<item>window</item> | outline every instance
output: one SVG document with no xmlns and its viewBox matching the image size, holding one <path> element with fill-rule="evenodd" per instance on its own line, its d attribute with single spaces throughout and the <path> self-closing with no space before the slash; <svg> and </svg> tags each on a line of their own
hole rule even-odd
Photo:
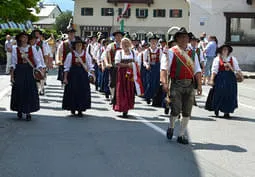
<svg viewBox="0 0 255 177">
<path fill-rule="evenodd" d="M 255 29 L 255 19 L 254 17 L 251 21 L 251 29 Z"/>
<path fill-rule="evenodd" d="M 254 25 L 255 13 L 224 13 L 226 17 L 226 43 L 231 44 L 229 45 L 244 46 L 255 46 L 255 42 L 254 44 L 255 38 L 255 32 Z"/>
<path fill-rule="evenodd" d="M 180 9 L 170 9 L 170 14 L 169 14 L 171 18 L 181 18 L 182 16 L 182 10 Z"/>
<path fill-rule="evenodd" d="M 156 17 L 165 17 L 166 16 L 166 12 L 165 9 L 154 9 L 153 12 L 153 16 Z"/>
<path fill-rule="evenodd" d="M 81 8 L 81 16 L 93 16 L 93 8 Z"/>
<path fill-rule="evenodd" d="M 136 11 L 136 17 L 139 18 L 144 18 L 148 17 L 148 9 L 141 9 L 137 8 Z"/>
<path fill-rule="evenodd" d="M 101 11 L 101 15 L 104 16 L 114 16 L 114 9 L 112 8 L 102 8 Z"/>
<path fill-rule="evenodd" d="M 131 9 L 129 8 L 123 16 L 125 18 L 129 18 L 131 14 Z M 119 8 L 118 11 L 119 12 L 118 15 L 121 15 L 122 13 L 122 8 Z"/>
</svg>

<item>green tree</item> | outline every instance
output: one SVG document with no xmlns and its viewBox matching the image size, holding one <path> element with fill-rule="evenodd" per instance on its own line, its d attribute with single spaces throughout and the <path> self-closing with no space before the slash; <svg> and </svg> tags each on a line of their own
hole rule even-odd
<svg viewBox="0 0 255 177">
<path fill-rule="evenodd" d="M 61 33 L 65 33 L 66 29 L 66 28 L 68 25 L 70 20 L 73 16 L 72 15 L 72 11 L 68 11 L 68 10 L 64 12 L 56 18 L 56 23 L 54 27 L 58 33 L 63 32 Z"/>
<path fill-rule="evenodd" d="M 12 21 L 17 22 L 23 22 L 28 20 L 35 21 L 37 20 L 37 17 L 31 14 L 29 8 L 35 8 L 38 13 L 39 9 L 40 8 L 36 7 L 37 3 L 41 0 L 0 0 L 0 22 Z"/>
</svg>

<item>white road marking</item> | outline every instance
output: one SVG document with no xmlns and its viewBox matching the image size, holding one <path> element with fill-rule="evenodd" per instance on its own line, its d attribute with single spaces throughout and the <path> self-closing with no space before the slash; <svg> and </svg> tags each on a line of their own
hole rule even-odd
<svg viewBox="0 0 255 177">
<path fill-rule="evenodd" d="M 255 89 L 250 87 L 248 87 L 244 85 L 239 85 L 239 87 L 251 90 L 255 91 Z"/>
<path fill-rule="evenodd" d="M 142 120 L 140 121 L 149 127 L 153 129 L 157 132 L 163 135 L 164 137 L 166 135 L 166 131 L 152 123 L 147 121 L 146 119 L 142 118 L 139 114 L 135 113 L 132 113 L 132 115 L 136 117 L 138 120 Z"/>
<path fill-rule="evenodd" d="M 4 90 L 0 92 L 0 100 L 7 94 L 9 94 L 7 93 L 11 90 L 11 86 L 8 86 L 8 87 L 4 89 Z"/>
</svg>

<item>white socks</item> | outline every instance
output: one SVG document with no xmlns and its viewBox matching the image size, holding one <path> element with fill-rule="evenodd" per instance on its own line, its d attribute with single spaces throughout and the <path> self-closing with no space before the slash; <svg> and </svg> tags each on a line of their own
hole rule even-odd
<svg viewBox="0 0 255 177">
<path fill-rule="evenodd" d="M 170 124 L 169 128 L 174 128 L 175 126 L 175 122 L 178 117 L 179 116 L 170 116 L 170 120 L 169 118 L 170 122 Z"/>
<path fill-rule="evenodd" d="M 186 128 L 187 128 L 188 123 L 190 119 L 190 117 L 184 117 L 181 119 L 180 126 L 180 131 L 179 136 L 184 136 Z"/>
</svg>

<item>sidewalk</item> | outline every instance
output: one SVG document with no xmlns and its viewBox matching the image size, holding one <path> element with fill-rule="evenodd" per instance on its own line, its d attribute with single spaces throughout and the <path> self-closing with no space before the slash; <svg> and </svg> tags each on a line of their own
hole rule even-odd
<svg viewBox="0 0 255 177">
<path fill-rule="evenodd" d="M 11 91 L 11 90 L 10 76 L 9 75 L 5 75 L 1 73 L 0 76 L 0 100 L 7 94 Z"/>
</svg>

